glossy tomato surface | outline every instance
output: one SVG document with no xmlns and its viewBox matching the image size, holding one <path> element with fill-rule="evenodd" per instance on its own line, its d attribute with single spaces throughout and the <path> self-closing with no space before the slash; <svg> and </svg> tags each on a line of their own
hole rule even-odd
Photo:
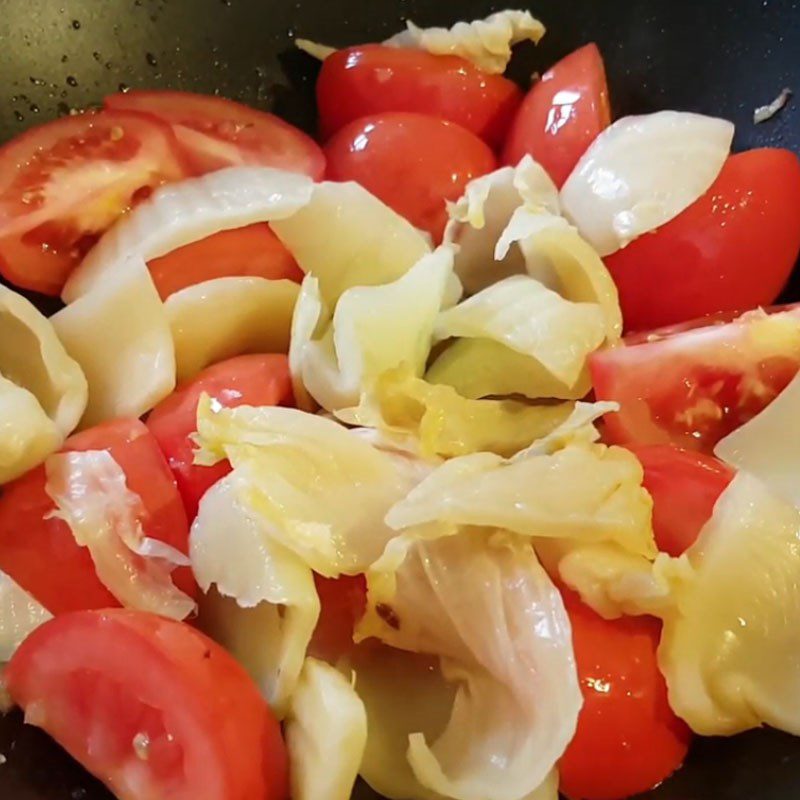
<svg viewBox="0 0 800 800">
<path fill-rule="evenodd" d="M 520 106 L 506 140 L 502 157 L 503 163 L 514 166 L 528 153 L 546 169 L 558 187 L 563 184 L 587 148 L 611 122 L 608 89 L 602 56 L 596 45 L 591 43 L 571 53 L 546 72 L 531 88 Z"/>
<path fill-rule="evenodd" d="M 429 233 L 435 242 L 440 242 L 447 219 L 446 201 L 458 200 L 469 180 L 494 170 L 496 161 L 489 147 L 472 133 L 456 124 L 420 114 L 393 112 L 358 119 L 342 128 L 326 145 L 327 177 L 335 181 L 353 180 L 359 183 L 417 227 Z"/>
<path fill-rule="evenodd" d="M 279 117 L 224 98 L 176 91 L 132 91 L 110 95 L 104 101 L 107 108 L 140 112 L 154 116 L 172 127 L 183 154 L 196 175 L 229 166 L 253 165 L 273 167 L 306 174 L 315 179 L 321 178 L 324 171 L 324 159 L 319 148 L 311 138 Z"/>
<path fill-rule="evenodd" d="M 206 393 L 223 407 L 231 408 L 242 405 L 266 406 L 294 404 L 287 356 L 274 354 L 240 356 L 208 367 L 190 381 L 181 385 L 152 411 L 147 420 L 147 426 L 160 447 L 174 476 L 189 519 L 194 520 L 201 497 L 210 487 L 232 469 L 226 459 L 210 467 L 193 464 L 195 445 L 191 438 L 197 427 L 197 407 L 202 394 Z"/>
<path fill-rule="evenodd" d="M 180 158 L 176 140 L 169 126 L 149 117 L 129 112 L 101 112 L 70 116 L 33 128 L 0 149 L 0 274 L 15 286 L 51 295 L 57 295 L 71 271 L 104 231 L 118 218 L 162 183 L 179 179 L 187 174 L 185 162 Z"/>
<path fill-rule="evenodd" d="M 342 49 L 328 57 L 323 64 L 316 86 L 321 135 L 325 140 L 349 123 L 362 117 L 388 112 L 415 112 L 455 122 L 483 139 L 493 147 L 500 146 L 522 97 L 520 89 L 511 81 L 500 75 L 488 74 L 459 56 L 435 55 L 422 50 L 367 44 Z"/>
<path fill-rule="evenodd" d="M 643 485 L 653 499 L 652 525 L 658 549 L 676 558 L 693 544 L 705 523 L 710 519 L 716 501 L 733 478 L 734 472 L 725 464 L 712 456 L 668 445 L 628 446 L 641 462 L 644 472 Z"/>
<path fill-rule="evenodd" d="M 649 617 L 628 617 L 606 621 L 581 602 L 574 593 L 566 591 L 565 602 L 570 619 L 577 667 L 584 703 L 579 715 L 576 734 L 559 763 L 560 789 L 570 800 L 618 800 L 651 789 L 671 775 L 681 764 L 686 756 L 691 735 L 685 723 L 674 715 L 668 704 L 666 683 L 658 668 L 656 654 L 660 633 L 660 621 Z"/>
<path fill-rule="evenodd" d="M 280 728 L 246 671 L 221 647 L 188 625 L 141 612 L 119 609 L 70 613 L 56 618 L 36 630 L 18 649 L 5 672 L 6 685 L 14 701 L 26 711 L 28 723 L 42 727 L 91 772 L 103 780 L 120 800 L 163 798 L 174 800 L 285 800 L 288 796 L 288 765 Z"/>
<path fill-rule="evenodd" d="M 604 418 L 606 440 L 619 444 L 672 444 L 689 449 L 711 452 L 718 441 L 756 415 L 787 386 L 800 367 L 800 308 L 793 306 L 768 314 L 763 311 L 749 312 L 728 322 L 707 323 L 701 320 L 693 324 L 664 329 L 650 334 L 625 337 L 618 346 L 593 354 L 590 358 L 590 369 L 597 399 L 619 401 L 621 410 Z"/>
<path fill-rule="evenodd" d="M 293 257 L 271 230 L 267 223 L 257 223 L 241 228 L 222 231 L 196 242 L 188 244 L 149 262 L 148 268 L 161 298 L 165 299 L 175 292 L 204 281 L 225 277 L 260 277 L 268 279 L 289 279 L 301 283 L 303 274 Z"/>
<path fill-rule="evenodd" d="M 675 218 L 654 232 L 640 237 L 627 247 L 606 258 L 605 262 L 618 288 L 626 330 L 635 331 L 679 323 L 713 313 L 739 311 L 773 303 L 787 283 L 800 251 L 800 159 L 789 150 L 764 148 L 731 155 L 707 193 Z"/>
<path fill-rule="evenodd" d="M 54 614 L 77 610 L 118 606 L 119 602 L 99 580 L 89 550 L 79 546 L 66 522 L 51 515 L 56 506 L 46 491 L 46 473 L 44 464 L 4 487 L 0 498 L 0 569 L 4 571 Z M 139 420 L 118 420 L 102 424 L 69 438 L 64 445 L 64 451 L 107 450 L 125 473 L 127 487 L 140 496 L 146 512 L 142 525 L 145 535 L 164 542 L 188 555 L 188 522 L 174 479 L 155 439 Z M 184 592 L 195 596 L 197 588 L 190 569 L 182 566 L 172 573 L 175 584 Z"/>
</svg>

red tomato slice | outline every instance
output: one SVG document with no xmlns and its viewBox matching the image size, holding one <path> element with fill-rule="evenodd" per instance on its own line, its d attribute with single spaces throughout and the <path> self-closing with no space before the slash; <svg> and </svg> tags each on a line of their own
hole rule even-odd
<svg viewBox="0 0 800 800">
<path fill-rule="evenodd" d="M 653 233 L 642 236 L 627 247 L 606 258 L 605 262 L 618 288 L 624 320 L 627 330 L 640 330 L 678 323 L 712 313 L 742 310 L 774 302 L 790 276 L 800 251 L 800 158 L 787 150 L 759 149 L 730 156 L 709 191 L 683 212 Z"/>
<path fill-rule="evenodd" d="M 120 604 L 98 579 L 89 551 L 77 544 L 67 524 L 60 519 L 47 517 L 56 507 L 45 491 L 46 476 L 44 466 L 40 466 L 13 482 L 4 486 L 0 500 L 0 568 L 54 614 L 90 608 L 116 607 Z M 64 451 L 108 450 L 124 471 L 128 488 L 141 496 L 147 514 L 143 527 L 146 536 L 160 540 L 188 555 L 188 522 L 173 478 L 156 441 L 143 424 L 137 420 L 117 420 L 94 427 L 68 439 L 64 446 Z M 172 572 L 174 583 L 185 593 L 195 596 L 197 589 L 190 567 L 181 567 Z"/>
<path fill-rule="evenodd" d="M 44 729 L 89 771 L 102 780 L 119 800 L 162 798 L 173 800 L 285 800 L 288 796 L 287 756 L 279 725 L 248 675 L 224 649 L 188 625 L 141 612 L 119 609 L 77 612 L 59 617 L 38 628 L 16 651 L 4 674 L 11 697 L 26 711 L 26 721 Z"/>
<path fill-rule="evenodd" d="M 314 579 L 321 606 L 320 615 L 309 646 L 309 655 L 334 663 L 351 652 L 354 646 L 353 637 L 354 628 L 365 612 L 367 603 L 367 590 L 365 575 L 341 576 L 337 578 L 326 578 L 315 573 Z"/>
<path fill-rule="evenodd" d="M 232 470 L 228 461 L 223 461 L 209 467 L 193 464 L 195 446 L 190 437 L 196 430 L 197 407 L 201 394 L 205 392 L 223 406 L 231 408 L 243 405 L 266 406 L 279 405 L 290 406 L 294 403 L 287 356 L 278 354 L 240 356 L 208 367 L 160 403 L 148 416 L 147 425 L 165 456 L 174 476 L 189 519 L 194 519 L 201 498 L 209 488 Z"/>
<path fill-rule="evenodd" d="M 643 485 L 653 499 L 653 528 L 658 549 L 675 557 L 679 556 L 694 543 L 701 529 L 711 517 L 715 503 L 734 476 L 734 472 L 726 464 L 711 456 L 679 448 L 672 445 L 633 445 L 629 447 L 642 464 L 644 472 Z"/>
<path fill-rule="evenodd" d="M 16 286 L 56 296 L 69 274 L 96 240 L 116 219 L 160 184 L 185 177 L 186 171 L 177 154 L 177 142 L 169 127 L 145 115 L 119 112 L 100 112 L 66 117 L 29 130 L 0 149 L 0 274 Z"/>
<path fill-rule="evenodd" d="M 576 734 L 559 763 L 560 791 L 573 800 L 615 800 L 649 790 L 672 774 L 684 761 L 691 736 L 689 729 L 671 710 L 668 703 L 666 684 L 658 668 L 656 654 L 660 633 L 660 622 L 650 617 L 626 617 L 616 620 L 604 620 L 581 602 L 574 593 L 565 590 L 564 597 L 571 624 L 576 661 L 584 702 L 578 720 Z"/>
<path fill-rule="evenodd" d="M 152 260 L 148 265 L 152 277 L 162 299 L 180 290 L 204 281 L 231 276 L 249 276 L 276 279 L 288 278 L 299 283 L 305 277 L 293 257 L 271 230 L 267 223 L 257 223 L 241 228 L 219 232 L 199 241 L 181 247 L 164 256 Z"/>
<path fill-rule="evenodd" d="M 622 410 L 604 417 L 604 434 L 607 441 L 618 444 L 672 444 L 689 449 L 710 453 L 721 438 L 753 417 L 786 387 L 800 367 L 800 352 L 796 338 L 800 305 L 773 309 L 770 317 L 759 311 L 747 313 L 731 321 L 707 324 L 707 320 L 641 335 L 626 336 L 619 346 L 591 355 L 589 363 L 597 400 L 619 400 Z"/>
<path fill-rule="evenodd" d="M 510 129 L 501 160 L 505 164 L 515 166 L 525 154 L 529 154 L 545 168 L 555 183 L 560 188 L 590 144 L 610 123 L 609 95 L 602 56 L 593 42 L 569 54 L 548 71 L 532 87 L 522 102 Z"/>
<path fill-rule="evenodd" d="M 107 96 L 104 102 L 107 108 L 142 112 L 150 114 L 171 125 L 187 159 L 197 175 L 230 166 L 245 165 L 268 166 L 306 174 L 317 180 L 324 174 L 325 164 L 323 155 L 317 144 L 305 134 L 278 117 L 223 98 L 176 91 L 135 91 Z"/>
<path fill-rule="evenodd" d="M 337 51 L 324 61 L 316 87 L 322 137 L 326 139 L 347 124 L 361 117 L 392 111 L 416 112 L 455 122 L 483 139 L 492 147 L 500 146 L 523 95 L 513 82 L 501 76 L 484 73 L 469 61 L 456 56 L 434 55 L 421 50 L 366 44 Z"/>
<path fill-rule="evenodd" d="M 419 114 L 398 112 L 365 117 L 346 125 L 325 145 L 328 162 L 327 178 L 336 181 L 355 180 L 417 227 L 428 232 L 436 242 L 440 242 L 447 220 L 446 200 L 457 201 L 469 180 L 495 170 L 495 158 L 487 145 L 473 134 L 456 124 Z"/>
</svg>

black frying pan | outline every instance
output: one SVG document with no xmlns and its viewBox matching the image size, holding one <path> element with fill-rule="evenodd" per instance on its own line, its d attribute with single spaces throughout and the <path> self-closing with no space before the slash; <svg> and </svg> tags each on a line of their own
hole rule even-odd
<svg viewBox="0 0 800 800">
<path fill-rule="evenodd" d="M 427 26 L 480 17 L 507 4 L 481 0 L 71 0 L 0 0 L 0 140 L 5 140 L 29 126 L 94 102 L 124 85 L 138 88 L 167 87 L 219 94 L 273 110 L 302 127 L 313 128 L 314 62 L 291 48 L 290 38 L 294 33 L 336 45 L 381 40 L 397 30 L 404 16 Z M 523 48 L 513 66 L 520 78 L 542 69 L 582 43 L 595 39 L 606 59 L 615 115 L 669 108 L 701 111 L 735 120 L 737 149 L 766 145 L 786 146 L 800 153 L 800 103 L 797 99 L 774 120 L 758 127 L 752 124 L 752 109 L 768 102 L 786 85 L 800 92 L 800 4 L 791 0 L 537 0 L 530 8 L 550 29 L 539 48 Z M 723 740 L 699 740 L 679 774 L 648 796 L 656 800 L 785 800 L 800 796 L 800 741 L 769 730 Z M 106 800 L 111 797 L 38 730 L 22 726 L 19 714 L 0 718 L 0 751 L 8 760 L 0 769 L 0 800 Z M 800 291 L 790 289 L 786 297 L 800 300 Z M 360 786 L 357 793 L 366 800 L 370 791 Z"/>
</svg>

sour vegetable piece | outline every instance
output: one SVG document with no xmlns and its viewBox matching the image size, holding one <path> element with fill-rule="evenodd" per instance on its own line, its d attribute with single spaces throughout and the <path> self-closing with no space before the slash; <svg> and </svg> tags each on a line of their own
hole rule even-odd
<svg viewBox="0 0 800 800">
<path fill-rule="evenodd" d="M 668 222 L 706 193 L 720 172 L 729 152 L 734 130 L 733 125 L 727 121 L 684 112 L 663 111 L 652 114 L 622 118 L 605 130 L 587 150 L 562 188 L 561 198 L 565 214 L 601 256 L 610 255 L 642 235 Z"/>
<path fill-rule="evenodd" d="M 488 73 L 503 73 L 510 60 L 512 46 L 523 41 L 538 43 L 545 33 L 545 26 L 527 11 L 510 9 L 493 13 L 484 19 L 470 22 L 459 21 L 449 28 L 420 28 L 408 19 L 406 31 L 396 34 L 385 42 L 389 45 L 400 47 L 414 47 L 438 54 L 455 54 L 466 58 Z"/>
<path fill-rule="evenodd" d="M 675 218 L 606 259 L 606 263 L 617 285 L 627 330 L 640 330 L 679 323 L 716 312 L 735 312 L 773 303 L 788 280 L 800 250 L 800 162 L 795 154 L 783 149 L 758 149 L 732 155 L 726 160 L 713 183 L 705 193 Z"/>
<path fill-rule="evenodd" d="M 69 435 L 77 425 L 88 402 L 86 379 L 77 363 L 67 353 L 51 323 L 25 297 L 0 285 L 0 375 L 34 395 L 43 412 L 51 419 L 62 437 Z"/>
<path fill-rule="evenodd" d="M 797 545 L 800 512 L 746 473 L 738 473 L 718 500 L 712 517 L 685 555 L 693 570 L 693 579 L 686 582 L 677 596 L 675 612 L 664 616 L 664 629 L 659 650 L 659 664 L 668 682 L 670 705 L 696 732 L 703 735 L 729 735 L 765 724 L 797 735 L 800 731 L 800 703 L 797 660 L 787 656 L 798 648 L 798 626 L 800 558 Z"/>
<path fill-rule="evenodd" d="M 200 619 L 203 628 L 243 664 L 279 718 L 285 716 L 299 679 L 307 649 L 319 615 L 320 604 L 315 591 L 311 570 L 303 560 L 274 536 L 267 519 L 252 511 L 245 502 L 247 483 L 239 473 L 224 477 L 206 493 L 192 527 L 190 549 L 193 569 L 202 590 L 207 593 L 213 587 L 213 592 L 203 600 Z"/>
<path fill-rule="evenodd" d="M 289 348 L 291 321 L 299 290 L 297 284 L 288 280 L 270 280 L 258 277 L 227 277 L 204 282 L 184 289 L 170 296 L 164 306 L 174 345 L 177 379 L 181 381 L 191 380 L 206 367 L 236 356 L 255 353 L 286 353 Z"/>
<path fill-rule="evenodd" d="M 348 124 L 359 118 L 387 112 L 414 112 L 449 120 L 472 132 L 494 148 L 501 144 L 521 97 L 520 89 L 511 81 L 499 75 L 488 75 L 461 56 L 435 55 L 422 50 L 366 44 L 335 51 L 325 59 L 317 81 L 316 94 L 322 136 L 326 139 Z"/>
<path fill-rule="evenodd" d="M 425 457 L 437 456 L 450 457 L 485 451 L 505 456 L 511 456 L 552 431 L 570 415 L 571 404 L 534 406 L 512 400 L 473 400 L 461 395 L 449 386 L 430 383 L 417 377 L 406 367 L 386 371 L 376 382 L 357 407 L 338 410 L 336 416 L 346 423 L 374 428 L 391 436 L 412 436 L 418 439 L 421 452 Z"/>
<path fill-rule="evenodd" d="M 351 681 L 327 663 L 310 658 L 306 661 L 293 699 L 291 713 L 286 726 L 286 740 L 290 759 L 293 800 L 348 800 L 361 763 L 367 736 L 367 720 L 364 705 Z"/>
<path fill-rule="evenodd" d="M 388 283 L 401 277 L 423 256 L 432 251 L 428 239 L 399 215 L 356 183 L 324 182 L 316 185 L 302 208 L 272 224 L 272 229 L 295 258 L 305 274 L 312 273 L 319 281 L 320 297 L 331 310 L 345 289 L 356 286 L 374 286 Z"/>
<path fill-rule="evenodd" d="M 288 796 L 287 756 L 278 724 L 247 674 L 221 647 L 188 625 L 141 612 L 109 609 L 64 615 L 37 629 L 17 651 L 5 673 L 9 694 L 26 712 L 27 721 L 44 729 L 87 769 L 103 781 L 119 800 L 169 796 L 175 800 L 285 800 Z"/>
<path fill-rule="evenodd" d="M 558 187 L 562 186 L 585 151 L 611 121 L 608 89 L 602 57 L 596 45 L 592 43 L 580 48 L 558 62 L 533 83 L 517 112 L 505 142 L 502 157 L 502 162 L 515 167 L 525 154 L 530 154 L 546 169 Z"/>
<path fill-rule="evenodd" d="M 4 573 L 0 571 L 0 664 L 7 662 L 20 644 L 33 630 L 53 616 L 42 605 Z"/>
<path fill-rule="evenodd" d="M 425 256 L 403 276 L 382 286 L 353 286 L 340 296 L 332 317 L 325 313 L 319 291 L 319 283 L 312 275 L 306 278 L 295 310 L 290 356 L 290 364 L 294 385 L 303 387 L 325 410 L 332 411 L 356 405 L 360 399 L 386 371 L 405 366 L 417 377 L 422 374 L 431 346 L 438 313 L 444 304 L 448 285 L 452 277 L 453 247 L 444 246 Z"/>
<path fill-rule="evenodd" d="M 75 610 L 118 606 L 119 602 L 100 580 L 88 550 L 79 546 L 67 524 L 53 513 L 57 506 L 45 490 L 47 476 L 43 465 L 4 487 L 0 503 L 0 568 L 54 615 Z M 126 488 L 140 497 L 144 508 L 141 521 L 144 534 L 184 553 L 188 552 L 188 526 L 185 513 L 172 476 L 155 440 L 139 420 L 117 420 L 88 430 L 68 439 L 64 446 L 64 452 L 107 451 L 124 471 Z M 185 593 L 194 596 L 197 587 L 189 568 L 179 567 L 172 574 L 177 586 Z"/>
<path fill-rule="evenodd" d="M 203 392 L 221 407 L 232 408 L 241 405 L 264 406 L 293 404 L 291 385 L 286 357 L 279 354 L 241 356 L 221 362 L 203 370 L 190 381 L 183 383 L 151 412 L 146 421 L 147 426 L 157 441 L 173 473 L 189 519 L 194 519 L 200 499 L 208 489 L 231 470 L 230 464 L 225 459 L 212 466 L 194 464 L 195 444 L 191 436 L 197 430 L 197 407 Z"/>
<path fill-rule="evenodd" d="M 426 231 L 437 243 L 441 241 L 447 219 L 446 202 L 458 200 L 468 182 L 495 169 L 496 161 L 489 147 L 473 134 L 454 123 L 420 114 L 407 112 L 386 112 L 357 119 L 340 129 L 326 144 L 327 178 L 336 181 L 356 181 L 420 229 Z"/>
<path fill-rule="evenodd" d="M 143 261 L 133 257 L 95 290 L 81 297 L 52 317 L 52 322 L 67 351 L 83 370 L 89 386 L 89 400 L 81 422 L 84 427 L 120 417 L 138 417 L 150 410 L 174 389 L 176 378 L 175 352 L 166 312 Z"/>
<path fill-rule="evenodd" d="M 573 734 L 580 703 L 567 618 L 559 595 L 524 539 L 490 531 L 465 531 L 431 541 L 416 541 L 400 564 L 381 572 L 377 566 L 369 576 L 370 609 L 358 631 L 361 637 L 376 636 L 396 648 L 438 656 L 444 677 L 458 684 L 448 723 L 439 736 L 430 741 L 422 731 L 410 733 L 407 759 L 418 782 L 428 790 L 461 800 L 476 800 L 481 797 L 517 798 L 526 796 L 544 783 Z"/>
</svg>

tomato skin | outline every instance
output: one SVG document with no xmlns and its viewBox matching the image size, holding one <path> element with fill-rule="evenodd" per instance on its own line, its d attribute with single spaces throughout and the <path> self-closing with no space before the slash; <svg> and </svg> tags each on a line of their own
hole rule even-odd
<svg viewBox="0 0 800 800">
<path fill-rule="evenodd" d="M 105 98 L 104 107 L 117 110 L 130 110 L 150 115 L 172 126 L 183 156 L 195 175 L 199 175 L 229 166 L 247 165 L 268 166 L 306 174 L 316 180 L 321 179 L 325 168 L 324 158 L 318 145 L 308 136 L 279 117 L 224 98 L 170 90 L 147 90 L 114 94 Z"/>
<path fill-rule="evenodd" d="M 338 50 L 323 62 L 316 88 L 321 134 L 324 140 L 358 118 L 388 112 L 417 112 L 458 123 L 494 147 L 501 145 L 522 96 L 520 89 L 511 81 L 501 76 L 484 73 L 470 62 L 457 56 L 435 55 L 422 50 L 367 44 Z"/>
<path fill-rule="evenodd" d="M 653 528 L 658 550 L 677 558 L 694 543 L 702 527 L 710 518 L 717 500 L 733 478 L 734 471 L 713 456 L 682 449 L 671 445 L 628 446 L 642 464 L 644 472 L 643 485 L 653 499 Z"/>
<path fill-rule="evenodd" d="M 351 652 L 354 646 L 353 637 L 354 628 L 366 611 L 367 601 L 367 592 L 366 577 L 362 575 L 351 576 L 343 575 L 337 578 L 327 578 L 315 573 L 314 580 L 321 607 L 318 621 L 309 646 L 309 655 L 334 663 Z"/>
<path fill-rule="evenodd" d="M 77 544 L 67 524 L 59 518 L 46 518 L 56 506 L 45 490 L 46 476 L 43 464 L 15 481 L 5 485 L 0 500 L 0 568 L 54 614 L 91 608 L 117 607 L 119 603 L 100 581 L 88 550 Z M 128 488 L 142 497 L 147 514 L 143 527 L 146 536 L 158 539 L 187 554 L 189 531 L 187 518 L 173 478 L 156 441 L 139 420 L 117 420 L 101 424 L 71 437 L 64 444 L 63 451 L 108 450 L 124 471 Z M 176 586 L 189 595 L 196 596 L 198 591 L 190 567 L 179 567 L 171 574 Z"/>
<path fill-rule="evenodd" d="M 714 321 L 701 320 L 648 333 L 625 336 L 619 345 L 591 355 L 588 363 L 597 400 L 615 400 L 621 404 L 620 411 L 604 418 L 604 438 L 608 443 L 624 445 L 668 444 L 711 454 L 718 441 L 762 411 L 790 382 L 800 367 L 800 348 L 797 344 L 796 332 L 800 327 L 800 306 L 794 305 L 747 313 L 731 320 L 727 314 Z"/>
<path fill-rule="evenodd" d="M 146 423 L 166 458 L 172 472 L 189 519 L 194 520 L 201 497 L 211 486 L 232 470 L 227 459 L 212 466 L 200 466 L 193 463 L 195 446 L 190 437 L 196 430 L 197 406 L 202 393 L 206 393 L 224 407 L 233 408 L 241 405 L 268 406 L 277 405 L 292 406 L 294 402 L 287 356 L 280 354 L 257 354 L 236 357 L 208 367 L 188 382 L 180 386 L 151 412 Z"/>
<path fill-rule="evenodd" d="M 144 797 L 169 797 L 173 800 L 285 800 L 288 796 L 288 763 L 280 728 L 249 676 L 225 650 L 190 626 L 150 614 L 120 609 L 75 612 L 58 617 L 35 630 L 13 655 L 4 675 L 12 699 L 26 710 L 26 720 L 48 731 L 69 753 L 104 782 L 120 800 L 139 800 Z M 145 748 L 145 759 L 136 753 L 134 738 Z"/>
<path fill-rule="evenodd" d="M 773 303 L 788 280 L 800 251 L 800 159 L 788 150 L 765 148 L 734 154 L 728 158 L 715 182 L 706 194 L 672 220 L 654 232 L 640 237 L 625 248 L 607 257 L 605 262 L 618 288 L 626 329 L 632 331 L 664 326 L 719 312 L 740 311 Z"/>
<path fill-rule="evenodd" d="M 668 777 L 682 764 L 687 752 L 691 734 L 686 724 L 671 711 L 668 703 L 666 683 L 658 668 L 656 654 L 660 633 L 660 621 L 649 617 L 625 617 L 615 620 L 605 620 L 581 602 L 574 593 L 566 590 L 563 594 L 571 624 L 578 673 L 584 701 L 579 717 L 575 736 L 559 762 L 560 791 L 572 800 L 616 800 L 649 790 Z"/>
<path fill-rule="evenodd" d="M 267 223 L 257 223 L 242 228 L 223 231 L 177 249 L 168 254 L 150 261 L 148 267 L 159 294 L 163 300 L 178 291 L 201 282 L 229 276 L 242 277 L 260 277 L 274 280 L 286 278 L 301 283 L 304 276 L 293 257 L 271 230 Z"/>
<path fill-rule="evenodd" d="M 49 295 L 58 295 L 67 277 L 95 241 L 117 218 L 163 183 L 178 180 L 187 175 L 187 166 L 180 156 L 177 142 L 170 127 L 148 116 L 136 113 L 104 111 L 61 118 L 31 129 L 0 148 L 0 274 L 14 285 Z"/>
<path fill-rule="evenodd" d="M 495 158 L 487 145 L 468 131 L 453 123 L 414 113 L 391 112 L 357 119 L 343 128 L 327 143 L 325 150 L 328 163 L 327 179 L 337 181 L 355 180 L 417 227 L 428 232 L 436 242 L 441 241 L 447 219 L 446 200 L 457 201 L 469 180 L 495 170 Z"/>
<path fill-rule="evenodd" d="M 590 43 L 571 53 L 546 72 L 530 89 L 517 112 L 506 140 L 501 161 L 515 167 L 524 155 L 529 154 L 543 166 L 556 184 L 560 188 L 590 144 L 610 123 L 609 96 L 603 59 L 595 43 Z"/>
</svg>

